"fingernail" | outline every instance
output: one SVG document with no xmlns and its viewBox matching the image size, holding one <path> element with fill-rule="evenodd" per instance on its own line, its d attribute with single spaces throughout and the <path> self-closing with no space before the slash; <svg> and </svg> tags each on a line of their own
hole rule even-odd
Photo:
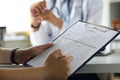
<svg viewBox="0 0 120 80">
<path fill-rule="evenodd" d="M 63 56 L 61 55 L 57 55 L 56 58 L 59 59 Z"/>
<path fill-rule="evenodd" d="M 41 20 L 37 20 L 37 22 L 41 22 Z"/>
<path fill-rule="evenodd" d="M 44 11 L 46 10 L 41 10 L 42 13 L 46 12 Z"/>
<path fill-rule="evenodd" d="M 45 6 L 44 10 L 46 11 L 47 9 Z"/>
<path fill-rule="evenodd" d="M 40 19 L 43 20 L 43 18 Z"/>
<path fill-rule="evenodd" d="M 36 12 L 33 8 L 31 11 L 32 13 L 36 13 Z"/>
</svg>

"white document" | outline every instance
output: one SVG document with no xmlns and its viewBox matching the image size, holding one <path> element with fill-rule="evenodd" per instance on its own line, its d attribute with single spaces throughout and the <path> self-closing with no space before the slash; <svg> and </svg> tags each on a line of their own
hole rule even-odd
<svg viewBox="0 0 120 80">
<path fill-rule="evenodd" d="M 106 45 L 114 39 L 112 38 L 114 38 L 120 33 L 118 32 L 113 30 L 106 27 L 101 26 L 88 23 L 86 23 L 78 21 L 67 30 L 57 37 L 53 42 L 54 46 L 44 51 L 41 55 L 37 56 L 31 60 L 26 64 L 28 64 L 34 67 L 37 67 L 43 65 L 49 54 L 50 53 L 57 49 L 61 49 L 63 51 L 61 52 L 69 55 L 72 55 L 73 57 L 73 61 L 71 62 L 71 66 L 72 70 L 70 75 L 72 74 L 80 68 L 84 64 L 90 59 L 92 58 L 95 53 L 99 51 L 102 47 Z"/>
</svg>

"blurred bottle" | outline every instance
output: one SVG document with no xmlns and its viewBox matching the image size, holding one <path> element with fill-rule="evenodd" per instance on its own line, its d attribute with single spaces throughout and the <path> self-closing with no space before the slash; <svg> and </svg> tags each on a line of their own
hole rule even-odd
<svg viewBox="0 0 120 80">
<path fill-rule="evenodd" d="M 117 20 L 113 20 L 112 23 L 114 31 L 115 30 L 119 30 L 119 21 Z"/>
</svg>

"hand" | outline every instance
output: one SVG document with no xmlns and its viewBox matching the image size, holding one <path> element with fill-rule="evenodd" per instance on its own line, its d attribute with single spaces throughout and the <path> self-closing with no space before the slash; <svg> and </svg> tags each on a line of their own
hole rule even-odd
<svg viewBox="0 0 120 80">
<path fill-rule="evenodd" d="M 42 45 L 29 48 L 21 50 L 17 50 L 15 56 L 15 61 L 19 63 L 24 63 L 33 57 L 34 57 L 40 54 L 46 49 L 50 48 L 50 47 L 54 45 L 50 43 L 49 43 L 47 44 Z"/>
<path fill-rule="evenodd" d="M 30 55 L 36 56 L 43 52 L 45 50 L 53 46 L 53 44 L 52 43 L 48 43 L 46 44 L 37 46 L 29 48 L 28 51 L 32 54 Z"/>
<path fill-rule="evenodd" d="M 41 21 L 42 20 L 43 21 L 47 21 L 56 26 L 60 29 L 62 28 L 63 21 L 59 18 L 55 16 L 51 10 L 47 10 L 43 13 L 36 13 L 36 20 Z"/>
<path fill-rule="evenodd" d="M 44 1 L 42 2 L 36 3 L 32 5 L 30 11 L 31 11 L 32 19 L 32 25 L 36 26 L 40 25 L 40 22 L 45 21 L 47 21 L 56 26 L 60 29 L 62 28 L 63 22 L 62 20 L 54 15 L 52 11 L 48 10 L 44 7 L 46 7 L 46 1 Z"/>
<path fill-rule="evenodd" d="M 33 14 L 34 17 L 36 13 L 44 13 L 44 12 L 46 9 L 46 0 L 44 0 L 33 4 L 30 8 L 31 14 Z"/>
<path fill-rule="evenodd" d="M 49 56 L 44 65 L 45 67 L 45 69 L 48 75 L 48 80 L 67 80 L 68 74 L 69 76 L 70 68 L 70 62 L 72 61 L 73 57 L 71 56 L 64 56 L 62 55 L 60 50 L 57 50 L 55 51 L 51 54 Z M 59 57 L 60 56 L 62 57 Z"/>
<path fill-rule="evenodd" d="M 46 1 L 44 0 L 37 3 L 34 3 L 30 8 L 31 16 L 32 22 L 30 23 L 34 26 L 39 26 L 41 21 L 42 21 L 42 18 L 38 20 L 38 19 L 35 18 L 38 16 L 37 13 L 44 13 L 44 12 L 46 9 Z"/>
</svg>

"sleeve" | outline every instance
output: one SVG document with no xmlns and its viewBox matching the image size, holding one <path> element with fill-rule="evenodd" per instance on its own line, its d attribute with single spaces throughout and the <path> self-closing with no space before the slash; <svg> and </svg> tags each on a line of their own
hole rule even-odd
<svg viewBox="0 0 120 80">
<path fill-rule="evenodd" d="M 60 34 L 66 30 L 68 28 L 69 28 L 70 25 L 66 22 L 64 20 L 62 28 L 60 31 Z"/>
<path fill-rule="evenodd" d="M 88 14 L 87 17 L 88 15 L 88 20 L 87 21 L 91 23 L 101 24 L 102 15 L 103 11 L 103 5 L 102 0 L 87 0 L 89 1 L 88 4 L 88 12 L 87 10 Z"/>
<path fill-rule="evenodd" d="M 53 32 L 51 32 L 51 28 L 49 27 L 47 23 L 43 23 L 43 25 L 42 23 L 38 31 L 34 32 L 31 32 L 30 37 L 31 44 L 32 46 L 41 45 L 47 43 L 51 41 L 51 36 L 49 35 Z"/>
</svg>

